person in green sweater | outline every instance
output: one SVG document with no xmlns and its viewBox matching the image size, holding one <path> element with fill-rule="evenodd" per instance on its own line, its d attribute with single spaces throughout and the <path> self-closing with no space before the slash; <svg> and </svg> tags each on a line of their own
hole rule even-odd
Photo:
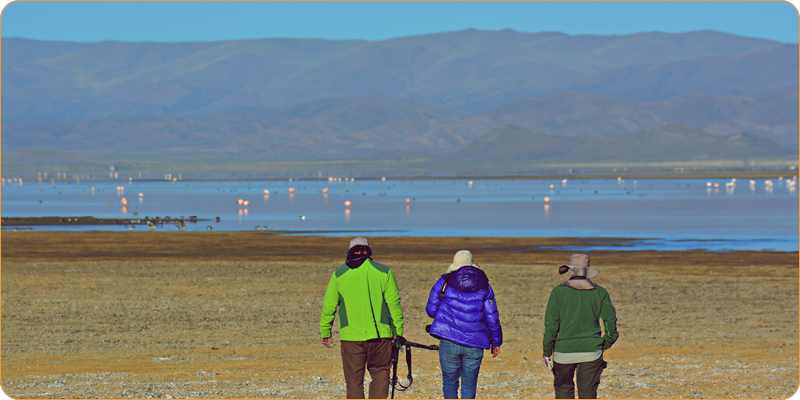
<svg viewBox="0 0 800 400">
<path fill-rule="evenodd" d="M 403 318 L 398 287 L 391 269 L 371 259 L 372 253 L 367 238 L 356 238 L 351 240 L 346 262 L 334 270 L 325 293 L 320 317 L 320 342 L 328 348 L 333 342 L 331 331 L 337 308 L 339 324 L 339 336 L 347 394 L 347 398 L 364 398 L 364 379 L 365 367 L 369 372 L 372 380 L 369 386 L 369 398 L 387 398 L 389 389 L 392 348 L 393 340 L 403 335 Z"/>
<path fill-rule="evenodd" d="M 573 399 L 575 395 L 574 376 L 578 389 L 578 397 L 582 399 L 596 399 L 602 371 L 607 365 L 603 358 L 603 352 L 611 347 L 619 336 L 616 326 L 616 313 L 607 291 L 590 280 L 600 272 L 591 268 L 588 254 L 577 253 L 571 255 L 569 264 L 559 266 L 559 272 L 566 280 L 551 291 L 545 314 L 545 330 L 543 340 L 543 359 L 551 368 L 554 375 L 555 399 Z M 601 325 L 599 319 L 603 319 L 604 335 L 601 331 Z"/>
</svg>

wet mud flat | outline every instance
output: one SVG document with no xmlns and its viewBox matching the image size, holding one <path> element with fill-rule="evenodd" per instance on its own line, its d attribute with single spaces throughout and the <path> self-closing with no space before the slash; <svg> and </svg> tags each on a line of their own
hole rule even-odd
<svg viewBox="0 0 800 400">
<path fill-rule="evenodd" d="M 0 360 L 2 390 L 12 398 L 341 398 L 345 397 L 337 332 L 335 346 L 324 349 L 318 338 L 319 313 L 325 288 L 334 268 L 342 263 L 350 237 L 292 236 L 245 232 L 36 232 L 2 232 L 2 338 Z M 798 303 L 798 252 L 681 252 L 591 251 L 592 265 L 602 273 L 594 280 L 608 290 L 617 309 L 621 338 L 605 356 L 610 365 L 603 375 L 599 396 L 606 398 L 788 398 L 798 389 Z M 410 238 L 370 237 L 375 259 L 392 267 L 400 286 L 407 340 L 427 344 L 437 343 L 423 329 L 431 320 L 423 311 L 431 286 L 445 270 L 457 250 L 470 249 L 495 289 L 506 341 L 497 360 L 485 355 L 478 386 L 479 398 L 552 398 L 552 376 L 540 360 L 544 312 L 550 290 L 561 281 L 556 268 L 568 259 L 570 253 L 536 246 L 580 246 L 584 238 Z M 413 348 L 414 383 L 409 391 L 396 393 L 395 398 L 441 398 L 441 376 L 436 352 Z M 404 355 L 398 373 L 405 384 Z"/>
</svg>

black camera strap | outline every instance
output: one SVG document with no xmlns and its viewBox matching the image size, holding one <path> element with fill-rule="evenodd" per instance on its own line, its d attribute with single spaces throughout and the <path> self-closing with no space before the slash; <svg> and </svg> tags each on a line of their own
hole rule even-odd
<svg viewBox="0 0 800 400">
<path fill-rule="evenodd" d="M 440 348 L 436 345 L 428 346 L 403 340 L 399 340 L 393 343 L 392 354 L 392 364 L 393 372 L 391 380 L 392 391 L 391 392 L 391 397 L 393 400 L 395 391 L 405 391 L 413 384 L 412 365 L 412 360 L 411 347 L 417 347 L 432 350 L 437 350 Z M 403 385 L 398 381 L 397 374 L 397 369 L 400 349 L 405 345 L 406 358 L 406 362 L 408 369 L 408 373 L 407 377 L 408 381 L 408 385 Z"/>
<path fill-rule="evenodd" d="M 450 280 L 454 274 L 455 270 L 454 272 L 449 273 L 443 284 L 442 288 L 439 294 L 439 297 L 440 301 L 444 299 L 445 295 L 445 292 Z"/>
<path fill-rule="evenodd" d="M 408 376 L 407 374 L 408 383 L 407 385 L 403 385 L 398 381 L 397 374 L 398 361 L 399 357 L 399 352 L 402 346 L 394 346 L 392 352 L 392 357 L 393 373 L 391 381 L 392 388 L 392 392 L 391 397 L 393 400 L 395 390 L 400 391 L 404 391 L 408 389 L 413 383 L 413 379 L 411 367 L 411 357 L 410 346 L 406 346 L 406 361 L 408 368 Z"/>
</svg>

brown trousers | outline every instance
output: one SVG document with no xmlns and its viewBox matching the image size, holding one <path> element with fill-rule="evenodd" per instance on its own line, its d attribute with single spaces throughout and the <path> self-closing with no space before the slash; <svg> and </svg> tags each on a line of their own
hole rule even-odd
<svg viewBox="0 0 800 400">
<path fill-rule="evenodd" d="M 390 380 L 392 346 L 391 339 L 383 338 L 364 341 L 341 341 L 341 352 L 348 399 L 364 399 L 364 383 L 365 367 L 369 372 L 372 380 L 369 386 L 369 399 L 385 399 L 388 395 Z"/>
</svg>

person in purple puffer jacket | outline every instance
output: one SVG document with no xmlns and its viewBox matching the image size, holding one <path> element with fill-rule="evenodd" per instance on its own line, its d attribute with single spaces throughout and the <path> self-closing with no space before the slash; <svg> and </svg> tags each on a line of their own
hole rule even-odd
<svg viewBox="0 0 800 400">
<path fill-rule="evenodd" d="M 491 349 L 493 358 L 499 354 L 502 343 L 502 329 L 493 289 L 489 284 L 487 276 L 473 260 L 472 254 L 466 250 L 456 252 L 453 263 L 449 266 L 446 273 L 436 282 L 431 290 L 426 307 L 427 314 L 434 319 L 429 333 L 440 339 L 439 354 L 442 373 L 444 399 L 458 399 L 459 378 L 461 380 L 461 394 L 463 399 L 475 399 L 478 377 L 484 349 Z"/>
</svg>

